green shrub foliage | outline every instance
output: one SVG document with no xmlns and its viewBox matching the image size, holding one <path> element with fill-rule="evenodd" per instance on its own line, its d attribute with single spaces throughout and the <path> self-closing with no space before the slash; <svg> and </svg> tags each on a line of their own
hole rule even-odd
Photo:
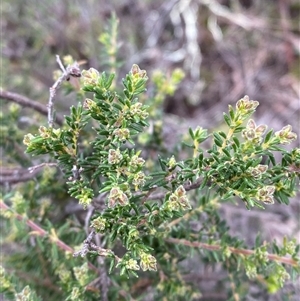
<svg viewBox="0 0 300 301">
<path fill-rule="evenodd" d="M 156 89 L 154 96 L 145 94 L 148 78 L 146 71 L 134 64 L 119 86 L 114 73 L 101 72 L 92 68 L 79 72 L 77 63 L 67 56 L 68 65 L 52 89 L 53 97 L 60 84 L 67 90 L 72 90 L 71 85 L 63 80 L 73 77 L 80 81 L 80 89 L 77 93 L 78 104 L 72 106 L 62 125 L 56 124 L 52 105 L 49 105 L 48 125 L 43 125 L 25 136 L 26 153 L 34 156 L 31 163 L 23 160 L 24 167 L 31 166 L 32 180 L 17 185 L 12 191 L 4 193 L 1 203 L 5 242 L 18 241 L 21 247 L 11 253 L 0 273 L 2 291 L 8 299 L 23 300 L 141 300 L 150 294 L 153 300 L 191 300 L 200 298 L 201 292 L 196 284 L 185 279 L 185 264 L 190 257 L 202 264 L 221 267 L 226 272 L 223 281 L 230 300 L 243 300 L 251 283 L 261 283 L 269 293 L 274 293 L 284 286 L 285 282 L 300 271 L 297 240 L 285 238 L 282 243 L 261 241 L 258 235 L 255 246 L 249 246 L 242 240 L 229 234 L 229 229 L 218 210 L 228 202 L 243 202 L 246 210 L 255 207 L 263 209 L 276 202 L 288 205 L 291 197 L 295 196 L 299 178 L 300 148 L 287 150 L 284 146 L 295 140 L 296 136 L 289 125 L 276 132 L 267 129 L 267 125 L 255 123 L 253 115 L 259 103 L 245 96 L 223 114 L 227 130 L 211 132 L 200 127 L 192 128 L 173 145 L 166 146 L 164 140 L 161 104 L 166 95 L 172 95 L 185 74 L 177 69 L 169 77 L 157 71 L 152 78 Z M 14 130 L 12 120 L 18 118 L 19 108 L 13 104 L 6 114 L 1 115 L 3 124 L 12 124 L 10 131 Z M 109 35 L 99 40 L 109 45 Z M 191 222 L 200 224 L 196 231 Z M 65 214 L 64 207 L 72 208 Z M 118 72 L 117 63 L 112 68 Z M 23 161 L 16 155 L 15 161 Z"/>
</svg>

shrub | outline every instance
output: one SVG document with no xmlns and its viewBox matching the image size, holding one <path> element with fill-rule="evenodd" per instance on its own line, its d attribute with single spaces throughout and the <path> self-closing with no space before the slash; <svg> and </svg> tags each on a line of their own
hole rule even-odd
<svg viewBox="0 0 300 301">
<path fill-rule="evenodd" d="M 176 70 L 168 77 L 161 72 L 154 74 L 156 91 L 152 96 L 145 94 L 148 77 L 146 71 L 134 64 L 122 81 L 123 87 L 118 87 L 113 73 L 100 72 L 92 68 L 81 71 L 78 63 L 70 57 L 65 57 L 66 70 L 58 57 L 62 71 L 50 91 L 47 115 L 49 124 L 39 126 L 38 133 L 34 130 L 23 138 L 27 153 L 34 156 L 32 160 L 24 159 L 22 152 L 14 150 L 10 155 L 25 168 L 6 179 L 7 183 L 16 184 L 10 192 L 5 192 L 1 203 L 5 242 L 19 242 L 4 253 L 6 270 L 1 269 L 2 290 L 8 299 L 25 300 L 175 300 L 193 300 L 201 297 L 198 284 L 185 278 L 188 259 L 228 271 L 221 281 L 231 300 L 243 300 L 251 282 L 261 283 L 271 294 L 278 291 L 290 277 L 295 278 L 299 270 L 298 246 L 296 239 L 284 238 L 283 243 L 261 241 L 259 233 L 254 247 L 249 246 L 245 241 L 229 233 L 229 227 L 218 210 L 227 203 L 242 201 L 248 211 L 256 207 L 262 209 L 276 202 L 287 205 L 297 190 L 300 162 L 300 148 L 288 150 L 282 147 L 297 138 L 289 125 L 276 132 L 267 129 L 267 125 L 256 125 L 253 115 L 259 103 L 245 96 L 223 114 L 227 130 L 209 132 L 201 127 L 191 128 L 180 140 L 167 146 L 164 140 L 161 104 L 166 95 L 175 93 L 176 86 L 184 76 L 182 71 Z M 22 139 L 21 131 L 16 126 L 21 108 L 13 104 L 2 116 L 3 132 L 2 142 L 7 151 Z M 76 90 L 78 104 L 71 107 L 70 114 L 63 119 L 54 115 L 55 95 L 60 86 L 69 91 Z M 3 90 L 1 97 L 16 101 L 17 95 Z M 81 85 L 79 91 L 68 83 L 72 77 Z M 24 98 L 20 97 L 19 104 L 25 105 Z M 103 42 L 110 45 L 107 35 Z"/>
</svg>

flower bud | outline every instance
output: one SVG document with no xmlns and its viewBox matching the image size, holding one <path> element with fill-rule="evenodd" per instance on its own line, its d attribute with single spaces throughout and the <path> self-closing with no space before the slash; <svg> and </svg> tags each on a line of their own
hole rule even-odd
<svg viewBox="0 0 300 301">
<path fill-rule="evenodd" d="M 129 202 L 128 198 L 124 192 L 118 187 L 115 187 L 111 189 L 108 199 L 108 207 L 110 208 L 115 207 L 113 206 L 120 204 L 118 205 L 124 206 L 128 204 Z"/>
<path fill-rule="evenodd" d="M 108 158 L 108 163 L 111 164 L 117 164 L 122 160 L 123 156 L 120 151 L 119 149 L 115 150 L 114 149 L 110 149 L 109 151 Z"/>
<path fill-rule="evenodd" d="M 275 132 L 275 136 L 278 137 L 281 144 L 288 144 L 295 140 L 297 137 L 297 135 L 293 132 L 292 131 L 292 126 L 290 125 L 288 125 L 284 127 L 279 131 Z"/>
</svg>

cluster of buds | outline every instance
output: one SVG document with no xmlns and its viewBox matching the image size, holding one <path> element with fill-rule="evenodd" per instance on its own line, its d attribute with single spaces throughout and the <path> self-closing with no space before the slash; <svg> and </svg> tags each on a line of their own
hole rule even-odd
<svg viewBox="0 0 300 301">
<path fill-rule="evenodd" d="M 145 164 L 145 160 L 143 158 L 139 157 L 139 154 L 136 154 L 131 157 L 129 165 L 130 169 L 135 170 L 138 168 L 139 168 Z"/>
<path fill-rule="evenodd" d="M 154 256 L 151 255 L 147 253 L 143 252 L 141 252 L 140 257 L 140 265 L 142 270 L 145 271 L 147 270 L 152 271 L 157 271 L 157 262 Z"/>
<path fill-rule="evenodd" d="M 96 69 L 92 68 L 88 69 L 90 70 L 83 70 L 81 74 L 84 86 L 96 86 L 98 83 L 99 77 L 99 73 Z"/>
<path fill-rule="evenodd" d="M 131 258 L 132 259 L 130 259 L 127 261 L 125 267 L 126 265 L 126 269 L 133 270 L 140 270 L 140 268 L 136 260 L 135 260 Z"/>
<path fill-rule="evenodd" d="M 267 128 L 267 126 L 265 125 L 261 125 L 257 126 L 254 120 L 250 119 L 247 124 L 246 129 L 242 131 L 242 134 L 244 138 L 248 141 L 250 141 L 256 144 L 258 144 L 262 141 L 262 137 L 265 132 Z"/>
<path fill-rule="evenodd" d="M 40 136 L 43 138 L 47 138 L 51 137 L 51 135 L 49 129 L 44 126 L 40 126 L 39 129 Z"/>
<path fill-rule="evenodd" d="M 270 185 L 262 187 L 258 190 L 256 195 L 257 199 L 261 201 L 266 204 L 274 204 L 274 199 L 273 195 L 275 191 L 275 186 Z"/>
<path fill-rule="evenodd" d="M 130 137 L 130 133 L 129 129 L 125 128 L 118 128 L 113 131 L 113 134 L 118 137 L 121 142 L 125 141 Z"/>
<path fill-rule="evenodd" d="M 255 264 L 253 263 L 255 262 L 251 262 L 247 260 L 246 262 L 245 260 L 244 266 L 246 271 L 246 275 L 251 279 L 256 278 L 257 276 L 257 268 Z"/>
<path fill-rule="evenodd" d="M 262 174 L 263 174 L 267 171 L 268 167 L 268 165 L 262 165 L 260 164 L 255 167 L 250 167 L 249 170 L 250 174 L 255 178 L 260 178 Z"/>
<path fill-rule="evenodd" d="M 145 70 L 141 70 L 139 66 L 137 64 L 133 64 L 133 65 L 130 71 L 130 74 L 133 80 L 133 82 L 135 82 L 142 78 L 147 79 L 147 72 Z"/>
<path fill-rule="evenodd" d="M 288 144 L 295 140 L 296 140 L 297 136 L 296 133 L 292 132 L 292 126 L 290 125 L 288 125 L 284 127 L 279 131 L 275 132 L 275 138 L 276 136 L 279 140 L 279 143 L 282 144 Z"/>
<path fill-rule="evenodd" d="M 74 301 L 77 300 L 79 300 L 81 296 L 81 294 L 80 289 L 77 287 L 73 287 L 72 290 L 70 297 L 69 296 L 70 300 Z"/>
<path fill-rule="evenodd" d="M 10 280 L 6 275 L 6 273 L 5 269 L 1 266 L 0 267 L 0 281 L 2 289 L 8 289 L 13 287 L 13 285 Z"/>
<path fill-rule="evenodd" d="M 123 159 L 123 155 L 121 153 L 119 149 L 115 150 L 114 149 L 110 149 L 109 151 L 108 158 L 108 163 L 111 164 L 117 164 Z"/>
<path fill-rule="evenodd" d="M 181 185 L 170 195 L 170 196 L 168 200 L 165 205 L 167 209 L 168 208 L 171 211 L 187 210 L 191 209 L 191 206 L 187 197 L 185 188 Z"/>
<path fill-rule="evenodd" d="M 19 293 L 15 294 L 15 299 L 16 301 L 31 300 L 34 298 L 33 294 L 29 286 L 28 285 Z"/>
<path fill-rule="evenodd" d="M 279 283 L 281 287 L 282 287 L 285 282 L 285 281 L 290 279 L 290 275 L 287 272 L 284 267 L 280 265 L 276 265 L 276 276 L 277 280 Z"/>
<path fill-rule="evenodd" d="M 140 119 L 143 120 L 147 118 L 148 118 L 149 114 L 146 110 L 142 108 L 142 103 L 138 102 L 134 104 L 130 107 L 130 112 L 132 116 L 136 119 Z"/>
<path fill-rule="evenodd" d="M 89 276 L 89 270 L 87 262 L 86 264 L 85 262 L 82 266 L 78 267 L 74 267 L 73 269 L 74 275 L 76 279 L 81 286 L 83 286 L 87 283 Z"/>
<path fill-rule="evenodd" d="M 295 251 L 297 244 L 296 239 L 295 239 L 288 241 L 286 237 L 284 237 L 283 246 L 284 244 L 284 249 L 286 253 L 292 255 Z"/>
<path fill-rule="evenodd" d="M 113 208 L 115 205 L 119 205 L 124 206 L 128 204 L 129 202 L 127 195 L 119 188 L 121 187 L 113 187 L 110 192 L 108 199 L 108 206 L 109 208 Z"/>
<path fill-rule="evenodd" d="M 31 140 L 35 138 L 32 134 L 28 133 L 30 134 L 26 134 L 24 137 L 23 142 L 24 145 L 29 146 L 31 144 Z"/>
<path fill-rule="evenodd" d="M 63 264 L 61 264 L 57 269 L 55 273 L 57 274 L 60 280 L 63 284 L 66 284 L 71 280 L 72 276 L 71 271 Z"/>
<path fill-rule="evenodd" d="M 268 254 L 267 249 L 266 251 L 266 246 L 261 246 L 263 247 L 257 248 L 255 250 L 255 256 L 256 260 L 257 260 L 261 263 L 259 264 L 264 264 L 269 261 Z"/>
<path fill-rule="evenodd" d="M 10 199 L 12 203 L 12 209 L 16 211 L 17 213 L 21 214 L 25 213 L 26 209 L 28 205 L 28 204 L 21 193 L 18 190 Z"/>
<path fill-rule="evenodd" d="M 41 141 L 44 139 L 51 138 L 55 139 L 59 138 L 61 133 L 61 129 L 48 128 L 44 126 L 40 126 L 39 129 L 39 131 L 40 137 L 36 137 L 31 134 L 30 133 L 24 136 L 23 143 L 27 146 L 28 146 L 33 142 L 32 140 L 36 138 L 35 143 L 37 140 Z"/>
<path fill-rule="evenodd" d="M 128 235 L 130 239 L 131 240 L 135 241 L 136 240 L 140 237 L 140 234 L 136 227 L 132 226 L 134 227 L 131 227 L 128 233 Z"/>
<path fill-rule="evenodd" d="M 80 204 L 85 208 L 92 202 L 94 195 L 93 190 L 90 188 L 86 186 L 85 186 L 80 190 L 80 194 L 76 197 L 78 198 Z"/>
<path fill-rule="evenodd" d="M 141 171 L 138 172 L 134 175 L 132 183 L 135 187 L 136 190 L 138 190 L 138 187 L 141 187 L 145 185 L 146 179 L 146 175 Z"/>
<path fill-rule="evenodd" d="M 102 232 L 105 230 L 106 224 L 106 219 L 100 216 L 96 218 L 97 219 L 92 220 L 91 225 L 92 229 L 93 227 L 97 233 Z"/>
<path fill-rule="evenodd" d="M 163 99 L 164 95 L 173 95 L 176 90 L 177 86 L 177 84 L 181 82 L 185 75 L 185 74 L 182 69 L 178 68 L 176 68 L 172 73 L 170 77 L 167 77 L 166 74 L 159 70 L 155 70 L 152 75 L 152 79 L 155 84 L 157 88 L 159 93 L 156 95 L 155 99 L 156 101 L 160 101 Z"/>
<path fill-rule="evenodd" d="M 177 162 L 176 161 L 174 156 L 172 156 L 169 160 L 167 164 L 167 165 L 169 169 L 170 170 L 171 170 L 175 167 Z"/>
<path fill-rule="evenodd" d="M 259 104 L 259 102 L 258 101 L 250 100 L 248 96 L 247 95 L 245 96 L 237 102 L 236 107 L 238 113 L 242 116 L 248 116 L 248 115 L 253 113 Z"/>
<path fill-rule="evenodd" d="M 87 98 L 84 101 L 83 105 L 84 109 L 89 110 L 96 109 L 100 110 L 98 106 L 97 107 L 96 102 L 91 99 Z"/>
</svg>

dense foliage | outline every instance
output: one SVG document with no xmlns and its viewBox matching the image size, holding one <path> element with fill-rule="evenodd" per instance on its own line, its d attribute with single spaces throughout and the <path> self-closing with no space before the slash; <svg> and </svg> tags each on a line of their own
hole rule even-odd
<svg viewBox="0 0 300 301">
<path fill-rule="evenodd" d="M 262 209 L 276 202 L 287 205 L 299 189 L 300 148 L 287 149 L 283 147 L 298 138 L 289 124 L 278 131 L 268 130 L 265 124 L 257 125 L 253 115 L 259 103 L 245 96 L 229 107 L 224 116 L 224 129 L 211 132 L 199 126 L 190 129 L 180 140 L 166 147 L 164 141 L 161 106 L 164 98 L 175 93 L 177 86 L 185 75 L 177 68 L 168 76 L 159 71 L 153 77 L 155 90 L 146 95 L 147 72 L 134 64 L 119 86 L 114 73 L 99 71 L 93 68 L 81 71 L 80 65 L 69 56 L 64 59 L 65 68 L 57 57 L 61 70 L 50 92 L 47 116 L 37 131 L 33 130 L 23 138 L 22 131 L 16 127 L 21 114 L 21 108 L 13 103 L 1 117 L 3 126 L 2 145 L 7 152 L 22 141 L 27 146 L 26 153 L 33 156 L 31 160 L 15 147 L 11 154 L 12 162 L 22 162 L 23 167 L 30 167 L 12 175 L 18 184 L 11 189 L 3 189 L 3 198 L 0 202 L 5 241 L 17 243 L 4 252 L 6 260 L 0 274 L 3 293 L 7 299 L 29 300 L 189 300 L 202 298 L 196 282 L 187 278 L 189 260 L 224 271 L 219 290 L 225 290 L 228 300 L 244 300 L 251 282 L 258 282 L 271 294 L 283 287 L 288 279 L 295 280 L 300 270 L 298 253 L 299 245 L 295 238 L 284 238 L 283 242 L 262 242 L 258 233 L 254 247 L 229 232 L 229 227 L 219 211 L 226 203 L 242 201 L 247 211 L 257 207 Z M 76 96 L 69 115 L 62 118 L 55 110 L 55 95 L 60 87 Z M 113 17 L 110 32 L 100 39 L 106 47 L 108 57 L 115 57 L 116 49 L 110 49 L 116 22 Z M 109 59 L 109 69 L 118 73 L 117 62 Z"/>
</svg>

